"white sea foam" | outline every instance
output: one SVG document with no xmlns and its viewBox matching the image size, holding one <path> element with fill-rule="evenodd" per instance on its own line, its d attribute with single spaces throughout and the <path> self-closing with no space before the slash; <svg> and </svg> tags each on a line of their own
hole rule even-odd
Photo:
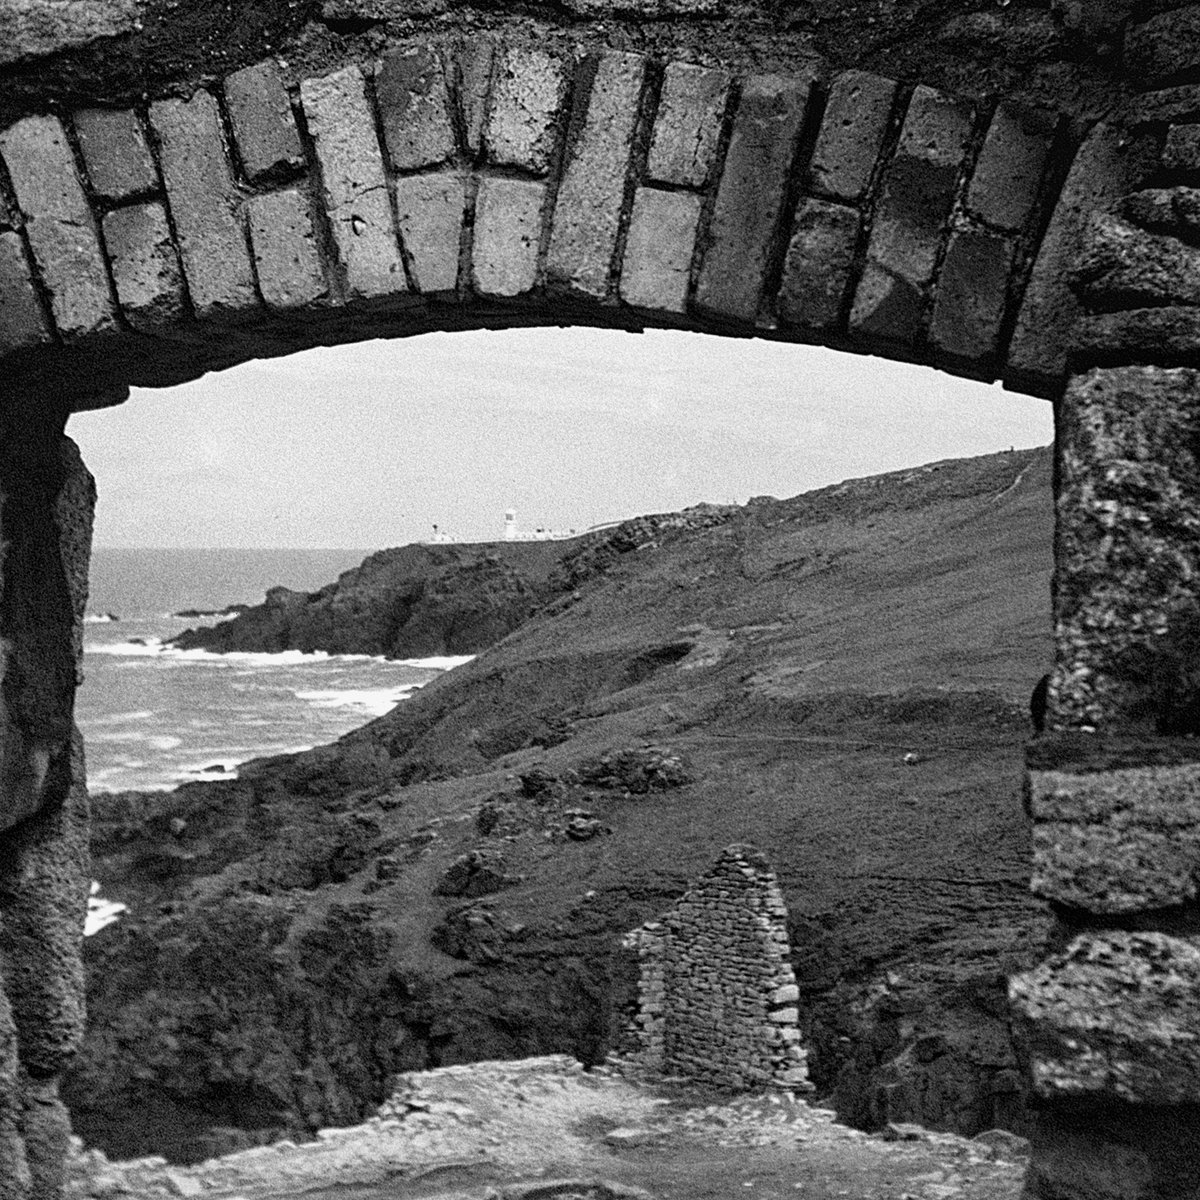
<svg viewBox="0 0 1200 1200">
<path fill-rule="evenodd" d="M 148 720 L 156 714 L 150 710 L 136 710 L 138 711 L 122 712 L 99 717 L 92 717 L 88 723 L 89 727 L 113 725 L 122 725 L 130 722 Z"/>
<path fill-rule="evenodd" d="M 399 702 L 406 699 L 423 684 L 419 683 L 411 683 L 399 686 L 378 688 L 300 690 L 293 693 L 297 699 L 303 700 L 318 708 L 345 708 L 356 709 L 374 716 L 381 716 L 388 712 Z"/>
<path fill-rule="evenodd" d="M 183 649 L 166 644 L 156 638 L 148 637 L 140 640 L 85 646 L 88 653 L 133 657 L 152 657 L 174 661 L 262 667 L 297 665 L 334 661 L 382 662 L 387 660 L 379 656 L 356 654 L 333 655 L 321 650 L 309 652 L 290 650 L 278 652 L 243 652 L 235 651 L 219 653 L 201 649 Z M 421 665 L 415 659 L 411 665 Z"/>
<path fill-rule="evenodd" d="M 121 913 L 128 911 L 128 905 L 108 900 L 99 895 L 100 884 L 95 880 L 91 884 L 85 921 L 84 936 L 91 936 L 118 919 Z"/>
<path fill-rule="evenodd" d="M 443 671 L 447 671 L 471 662 L 477 656 L 473 655 L 462 655 L 458 656 L 439 656 L 424 658 L 393 660 L 399 665 Z"/>
<path fill-rule="evenodd" d="M 111 613 L 92 613 L 90 612 L 85 614 L 83 621 L 86 624 L 105 624 L 117 622 L 120 619 Z"/>
</svg>

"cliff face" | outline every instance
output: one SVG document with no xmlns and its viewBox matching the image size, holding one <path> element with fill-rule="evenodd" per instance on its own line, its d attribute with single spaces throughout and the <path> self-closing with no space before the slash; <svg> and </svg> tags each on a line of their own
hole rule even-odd
<svg viewBox="0 0 1200 1200">
<path fill-rule="evenodd" d="M 905 1119 L 966 1132 L 1023 1122 L 1022 1076 L 1007 1017 L 1003 975 L 1038 959 L 1045 918 L 1026 890 L 1030 849 L 1019 793 L 1030 690 L 1050 658 L 1050 454 L 1044 450 L 932 465 L 780 501 L 631 523 L 592 542 L 536 548 L 563 556 L 541 576 L 546 600 L 499 644 L 335 745 L 246 765 L 235 782 L 187 785 L 173 793 L 95 797 L 94 863 L 105 893 L 133 911 L 88 942 L 90 1036 L 67 1092 L 77 1130 L 114 1153 L 201 1157 L 223 1147 L 358 1119 L 384 1097 L 393 1072 L 462 1061 L 562 1051 L 596 1062 L 614 1045 L 632 995 L 634 968 L 619 948 L 621 935 L 666 910 L 729 843 L 757 844 L 776 870 L 785 897 L 811 1078 L 847 1120 L 869 1127 Z"/>
<path fill-rule="evenodd" d="M 263 604 L 247 608 L 231 620 L 182 632 L 172 643 L 182 649 L 265 652 L 292 650 L 366 654 L 402 658 L 473 654 L 502 639 L 544 605 L 575 590 L 586 579 L 605 570 L 625 554 L 671 530 L 707 528 L 724 522 L 735 510 L 728 506 L 702 505 L 684 512 L 635 518 L 604 531 L 563 541 L 403 546 L 377 552 L 327 586 L 309 594 L 282 587 L 269 589 Z"/>
<path fill-rule="evenodd" d="M 527 618 L 547 594 L 547 577 L 563 553 L 561 543 L 516 543 L 473 546 L 409 546 L 377 552 L 321 590 L 309 594 L 280 587 L 269 590 L 263 604 L 248 609 L 230 621 L 186 631 L 173 640 L 178 647 L 226 651 L 326 650 L 332 653 L 356 653 L 405 658 L 474 653 L 500 639 Z"/>
</svg>

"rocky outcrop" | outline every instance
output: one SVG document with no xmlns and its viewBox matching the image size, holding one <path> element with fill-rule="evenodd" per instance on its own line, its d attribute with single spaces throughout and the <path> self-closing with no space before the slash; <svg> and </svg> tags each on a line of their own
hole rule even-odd
<svg viewBox="0 0 1200 1200">
<path fill-rule="evenodd" d="M 404 546 L 375 553 L 325 587 L 309 594 L 278 586 L 269 590 L 262 605 L 244 608 L 231 620 L 182 632 L 171 643 L 182 649 L 265 652 L 292 650 L 413 658 L 476 653 L 503 638 L 540 608 L 557 599 L 567 602 L 585 581 L 608 570 L 627 553 L 657 545 L 663 537 L 724 524 L 735 510 L 727 506 L 701 505 L 683 512 L 641 516 L 597 533 L 564 541 Z"/>
</svg>

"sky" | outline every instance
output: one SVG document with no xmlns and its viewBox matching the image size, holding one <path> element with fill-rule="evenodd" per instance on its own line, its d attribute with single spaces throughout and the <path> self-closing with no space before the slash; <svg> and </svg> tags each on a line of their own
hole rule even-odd
<svg viewBox="0 0 1200 1200">
<path fill-rule="evenodd" d="M 516 508 L 519 528 L 577 529 L 646 512 L 672 511 L 701 502 L 742 503 L 754 495 L 787 497 L 828 484 L 941 459 L 1049 444 L 1054 437 L 1049 403 L 918 367 L 811 347 L 670 331 L 627 332 L 573 328 L 440 333 L 307 351 L 282 359 L 255 361 L 170 389 L 135 389 L 124 406 L 73 415 L 68 425 L 99 485 L 95 540 L 98 547 L 385 547 L 427 538 L 434 528 L 466 541 L 499 538 L 505 509 Z"/>
</svg>

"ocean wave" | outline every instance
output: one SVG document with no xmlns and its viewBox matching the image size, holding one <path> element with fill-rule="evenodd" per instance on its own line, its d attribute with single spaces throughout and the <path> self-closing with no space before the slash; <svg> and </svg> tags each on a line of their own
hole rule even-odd
<svg viewBox="0 0 1200 1200">
<path fill-rule="evenodd" d="M 255 667 L 296 665 L 333 661 L 388 661 L 378 656 L 353 654 L 333 655 L 321 650 L 309 652 L 290 650 L 279 652 L 253 652 L 235 651 L 219 653 L 201 649 L 182 649 L 165 643 L 158 638 L 149 637 L 129 641 L 85 646 L 86 651 L 90 653 L 129 657 L 155 658 L 183 662 L 198 662 L 228 665 L 233 664 Z"/>
<path fill-rule="evenodd" d="M 111 612 L 99 613 L 95 613 L 87 612 L 83 618 L 84 624 L 105 624 L 116 623 L 120 621 L 119 617 Z"/>
<path fill-rule="evenodd" d="M 88 653 L 128 657 L 150 657 L 189 662 L 206 662 L 232 664 L 254 667 L 262 666 L 299 665 L 320 662 L 374 662 L 444 672 L 471 662 L 475 655 L 442 656 L 404 659 L 389 659 L 384 656 L 361 654 L 331 654 L 322 650 L 309 651 L 289 650 L 278 652 L 257 652 L 233 651 L 220 653 L 201 649 L 183 649 L 170 645 L 153 636 L 118 642 L 85 646 Z"/>
<path fill-rule="evenodd" d="M 471 662 L 477 656 L 473 655 L 461 655 L 457 656 L 437 656 L 425 658 L 390 660 L 398 665 L 443 671 L 447 671 Z"/>
<path fill-rule="evenodd" d="M 150 710 L 135 710 L 137 711 L 122 712 L 86 719 L 86 727 L 122 725 L 128 722 L 150 720 L 155 714 Z"/>
<path fill-rule="evenodd" d="M 385 715 L 398 703 L 404 700 L 421 687 L 421 683 L 411 683 L 406 685 L 379 688 L 299 690 L 293 693 L 297 699 L 303 700 L 318 708 L 351 708 L 377 716 Z"/>
<path fill-rule="evenodd" d="M 94 880 L 90 887 L 84 931 L 84 936 L 91 936 L 117 920 L 123 912 L 128 911 L 128 906 L 122 903 L 108 900 L 99 895 L 100 884 Z"/>
</svg>

